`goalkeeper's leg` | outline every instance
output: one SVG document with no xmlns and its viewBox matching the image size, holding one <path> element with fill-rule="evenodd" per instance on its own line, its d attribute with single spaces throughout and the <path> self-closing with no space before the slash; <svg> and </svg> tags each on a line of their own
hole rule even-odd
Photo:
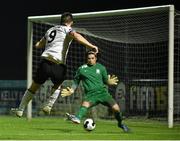
<svg viewBox="0 0 180 141">
<path fill-rule="evenodd" d="M 82 118 L 87 114 L 89 107 L 90 109 L 91 103 L 87 101 L 84 101 L 81 106 L 77 114 L 76 115 L 72 115 L 68 113 L 66 113 L 66 115 L 68 118 L 70 120 L 75 123 L 79 124 L 80 123 Z"/>
<path fill-rule="evenodd" d="M 114 112 L 115 117 L 118 122 L 118 127 L 120 128 L 125 132 L 129 132 L 129 128 L 124 124 L 122 122 L 122 112 L 121 112 L 118 104 L 117 103 L 113 105 L 112 108 L 112 109 Z"/>
<path fill-rule="evenodd" d="M 51 94 L 49 98 L 43 108 L 44 109 L 42 109 L 45 114 L 50 114 L 52 108 L 55 102 L 60 94 L 60 86 L 58 85 L 56 85 L 52 88 L 51 93 Z M 56 88 L 59 86 L 59 87 L 57 90 Z"/>
</svg>

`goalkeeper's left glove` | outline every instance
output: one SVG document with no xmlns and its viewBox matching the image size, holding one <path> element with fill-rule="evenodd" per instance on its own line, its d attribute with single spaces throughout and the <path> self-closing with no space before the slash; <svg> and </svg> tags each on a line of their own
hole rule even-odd
<svg viewBox="0 0 180 141">
<path fill-rule="evenodd" d="M 74 93 L 74 89 L 69 87 L 62 89 L 61 94 L 62 98 L 63 97 L 69 96 Z"/>
<path fill-rule="evenodd" d="M 110 85 L 117 85 L 119 80 L 118 81 L 118 77 L 114 75 L 110 76 L 112 75 L 108 75 L 108 79 L 107 83 Z"/>
</svg>

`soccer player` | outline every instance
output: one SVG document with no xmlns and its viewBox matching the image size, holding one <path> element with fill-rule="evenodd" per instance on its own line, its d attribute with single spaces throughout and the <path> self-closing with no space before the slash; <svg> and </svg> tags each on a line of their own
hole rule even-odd
<svg viewBox="0 0 180 141">
<path fill-rule="evenodd" d="M 53 85 L 51 93 L 51 97 L 49 98 L 47 103 L 43 109 L 44 112 L 49 113 L 50 113 L 52 107 L 59 94 L 59 92 L 55 92 L 62 83 L 64 81 L 66 73 L 66 58 L 69 47 L 70 44 L 73 39 L 87 47 L 89 49 L 95 49 L 97 53 L 98 52 L 98 48 L 94 45 L 89 42 L 81 35 L 74 30 L 73 30 L 71 26 L 73 25 L 73 17 L 71 13 L 67 12 L 66 12 L 61 15 L 61 18 L 60 25 L 55 26 L 50 28 L 46 33 L 44 37 L 34 45 L 37 48 L 45 48 L 45 49 L 41 56 L 41 61 L 37 70 L 36 74 L 30 87 L 26 90 L 18 108 L 14 111 L 18 117 L 22 117 L 23 113 L 23 112 L 25 108 L 36 92 L 45 81 L 49 78 L 50 78 L 54 85 Z"/>
<path fill-rule="evenodd" d="M 74 93 L 75 89 L 77 88 L 80 81 L 82 81 L 82 84 L 84 89 L 85 95 L 82 102 L 81 106 L 77 114 L 76 115 L 72 115 L 68 113 L 66 113 L 67 117 L 73 122 L 78 124 L 82 121 L 81 120 L 87 113 L 90 108 L 95 106 L 98 104 L 102 104 L 109 107 L 113 110 L 115 117 L 115 118 L 118 122 L 118 127 L 123 129 L 124 133 L 129 131 L 128 127 L 124 124 L 122 122 L 122 113 L 120 112 L 120 108 L 119 106 L 112 97 L 109 93 L 106 85 L 117 85 L 118 79 L 115 75 L 109 76 L 111 75 L 107 75 L 107 72 L 105 67 L 101 64 L 97 63 L 97 55 L 96 53 L 92 51 L 88 51 L 87 54 L 87 64 L 80 66 L 76 73 L 72 86 L 62 89 L 61 94 L 62 97 L 68 96 Z"/>
</svg>

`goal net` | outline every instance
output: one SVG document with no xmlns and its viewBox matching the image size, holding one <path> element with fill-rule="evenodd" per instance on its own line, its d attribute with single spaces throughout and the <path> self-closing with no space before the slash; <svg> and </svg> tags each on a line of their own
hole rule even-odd
<svg viewBox="0 0 180 141">
<path fill-rule="evenodd" d="M 75 22 L 74 23 L 74 29 L 81 34 L 91 42 L 99 47 L 101 54 L 99 58 L 99 62 L 106 66 L 109 74 L 114 74 L 118 76 L 120 81 L 117 87 L 109 87 L 110 92 L 120 106 L 123 112 L 126 117 L 137 116 L 145 116 L 149 118 L 161 118 L 166 119 L 172 117 L 173 114 L 176 120 L 180 118 L 180 92 L 180 72 L 179 68 L 180 54 L 179 44 L 180 36 L 180 19 L 174 15 L 173 5 L 164 5 L 166 6 L 147 7 L 131 9 L 84 13 L 73 14 Z M 33 45 L 43 36 L 49 27 L 59 24 L 61 15 L 49 15 L 45 16 L 33 16 L 28 18 L 28 53 L 29 57 L 28 62 L 28 79 L 29 85 L 32 80 L 32 77 L 38 66 L 40 60 L 40 56 L 43 50 L 33 48 Z M 86 49 L 80 44 L 73 42 L 70 47 L 67 59 L 67 80 L 62 84 L 66 86 L 70 84 L 76 69 L 81 65 L 85 63 L 85 55 Z M 80 105 L 83 93 L 83 89 L 80 85 L 74 95 L 69 97 L 63 98 L 59 97 L 53 108 L 52 115 L 57 115 L 64 116 L 65 112 L 76 113 Z M 33 115 L 41 115 L 43 114 L 41 110 L 43 105 L 49 96 L 49 92 L 52 85 L 51 81 L 47 81 L 37 93 L 32 102 L 32 111 Z M 92 109 L 92 116 L 99 118 L 113 118 L 110 110 L 103 106 L 100 105 Z M 170 22 L 175 18 L 175 22 Z"/>
</svg>

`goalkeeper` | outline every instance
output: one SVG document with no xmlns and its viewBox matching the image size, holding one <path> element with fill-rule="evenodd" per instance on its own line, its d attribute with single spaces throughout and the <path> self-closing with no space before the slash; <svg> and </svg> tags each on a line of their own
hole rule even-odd
<svg viewBox="0 0 180 141">
<path fill-rule="evenodd" d="M 71 87 L 69 87 L 62 89 L 61 94 L 62 97 L 69 96 L 74 93 L 74 92 L 78 85 L 81 80 L 84 88 L 85 94 L 83 101 L 78 113 L 76 115 L 72 115 L 68 113 L 66 113 L 67 117 L 73 122 L 79 124 L 81 119 L 85 116 L 88 110 L 92 107 L 97 105 L 98 104 L 102 104 L 109 107 L 113 110 L 115 117 L 118 122 L 118 127 L 123 129 L 124 133 L 129 131 L 128 127 L 124 124 L 122 124 L 122 114 L 120 111 L 119 105 L 118 105 L 109 93 L 107 89 L 106 84 L 111 85 L 117 85 L 118 81 L 117 77 L 113 75 L 112 76 L 108 75 L 107 74 L 106 68 L 102 65 L 96 62 L 97 60 L 97 55 L 96 53 L 92 51 L 88 51 L 87 54 L 87 64 L 81 66 L 77 71 L 75 76 L 74 81 Z"/>
</svg>

